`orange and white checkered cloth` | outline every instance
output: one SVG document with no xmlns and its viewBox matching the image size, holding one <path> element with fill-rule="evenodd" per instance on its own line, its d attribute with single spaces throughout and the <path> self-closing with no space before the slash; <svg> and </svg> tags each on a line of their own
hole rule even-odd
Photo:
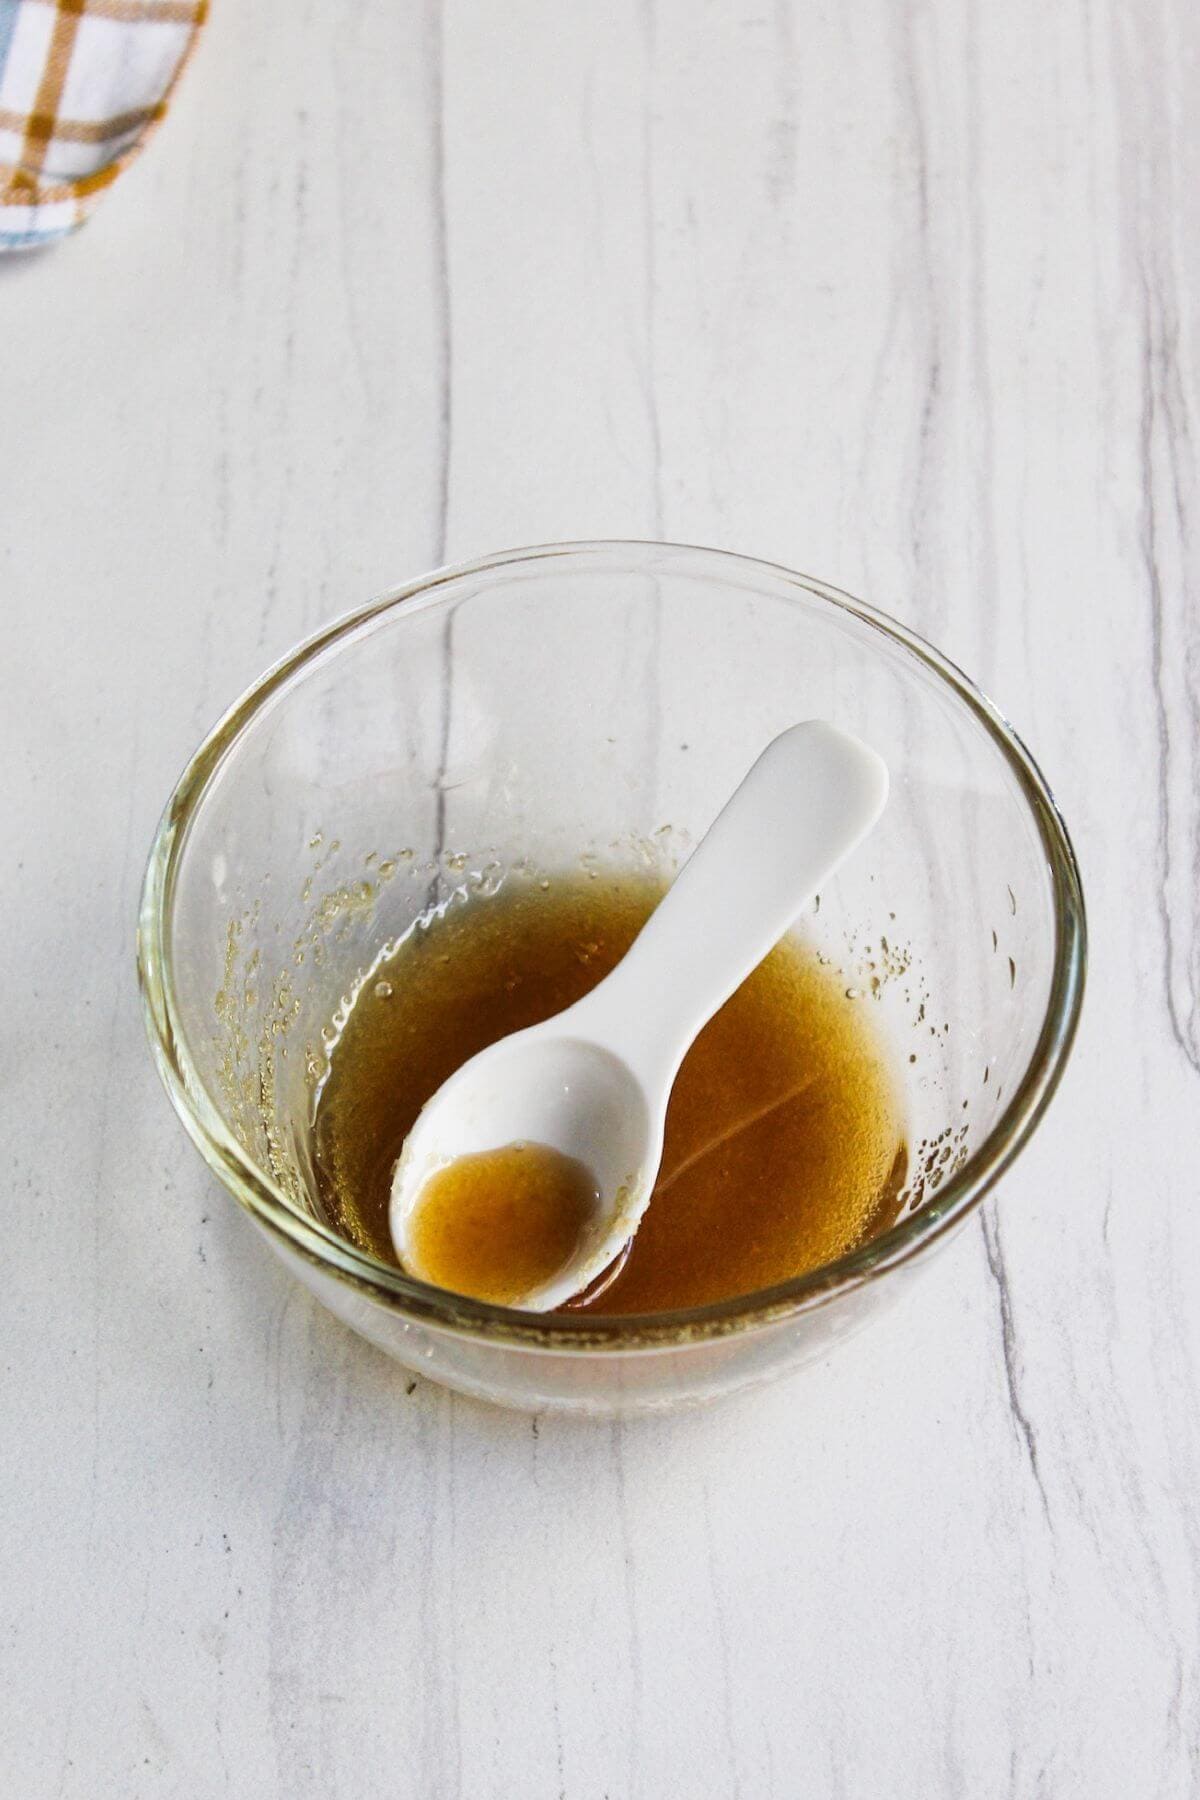
<svg viewBox="0 0 1200 1800">
<path fill-rule="evenodd" d="M 50 242 L 79 226 L 101 192 L 114 180 L 165 112 L 168 100 L 207 11 L 207 0 L 0 0 L 0 251 L 29 248 Z"/>
</svg>

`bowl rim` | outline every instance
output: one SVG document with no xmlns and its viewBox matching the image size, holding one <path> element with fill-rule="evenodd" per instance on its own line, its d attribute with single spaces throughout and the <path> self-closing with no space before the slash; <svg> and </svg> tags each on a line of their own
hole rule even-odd
<svg viewBox="0 0 1200 1800">
<path fill-rule="evenodd" d="M 776 563 L 710 547 L 633 538 L 543 544 L 506 550 L 428 572 L 337 618 L 296 646 L 258 678 L 214 725 L 188 763 L 168 800 L 153 840 L 142 891 L 137 934 L 137 965 L 147 1031 L 161 1078 L 178 1115 L 212 1170 L 259 1225 L 318 1268 L 413 1319 L 464 1335 L 528 1349 L 629 1352 L 710 1339 L 765 1325 L 823 1306 L 915 1258 L 954 1229 L 983 1199 L 1027 1143 L 1057 1089 L 1075 1038 L 1085 985 L 1087 930 L 1081 879 L 1071 838 L 1048 785 L 1020 737 L 997 707 L 952 661 L 902 623 L 848 593 Z M 176 882 L 188 832 L 218 767 L 265 704 L 326 651 L 392 609 L 423 610 L 443 603 L 442 588 L 470 577 L 554 559 L 620 562 L 649 552 L 703 561 L 704 572 L 768 578 L 774 591 L 791 586 L 877 630 L 912 655 L 960 700 L 1000 750 L 1034 820 L 1050 874 L 1055 936 L 1053 971 L 1042 1025 L 1023 1077 L 987 1136 L 923 1207 L 859 1248 L 785 1283 L 729 1300 L 649 1315 L 540 1315 L 451 1294 L 392 1269 L 300 1210 L 236 1142 L 191 1058 L 174 991 L 170 946 Z"/>
</svg>

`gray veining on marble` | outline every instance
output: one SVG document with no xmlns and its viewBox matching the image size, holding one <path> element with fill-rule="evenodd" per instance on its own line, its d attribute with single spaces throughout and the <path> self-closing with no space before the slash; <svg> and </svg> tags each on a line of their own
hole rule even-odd
<svg viewBox="0 0 1200 1800">
<path fill-rule="evenodd" d="M 306 6 L 217 7 L 167 125 L 82 234 L 53 253 L 0 267 L 0 406 L 8 452 L 0 524 L 8 656 L 0 666 L 6 803 L 0 972 L 9 1018 L 0 1094 L 10 1181 L 1 1349 L 0 1768 L 14 1797 L 631 1800 L 1025 1796 L 1190 1800 L 1200 1789 L 1200 1244 L 1196 1124 L 1200 1054 L 1200 549 L 1196 453 L 1200 434 L 1200 14 L 1190 0 L 693 4 L 685 0 Z M 182 1137 L 149 1066 L 132 975 L 132 923 L 144 856 L 163 800 L 199 735 L 264 664 L 331 615 L 432 564 L 518 543 L 613 534 L 712 542 L 797 565 L 894 610 L 978 676 L 1036 749 L 1074 829 L 1090 899 L 1094 972 L 1077 1055 L 1045 1127 L 999 1194 L 903 1309 L 796 1381 L 709 1414 L 604 1428 L 497 1414 L 408 1379 L 316 1308 L 267 1257 Z"/>
</svg>

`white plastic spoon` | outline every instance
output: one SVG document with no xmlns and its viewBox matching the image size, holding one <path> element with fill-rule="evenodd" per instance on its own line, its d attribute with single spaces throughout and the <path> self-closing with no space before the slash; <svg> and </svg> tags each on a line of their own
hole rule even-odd
<svg viewBox="0 0 1200 1800">
<path fill-rule="evenodd" d="M 466 1062 L 428 1101 L 404 1144 L 391 1189 L 390 1228 L 397 1253 L 408 1272 L 422 1276 L 411 1226 L 424 1186 L 436 1172 L 462 1156 L 515 1144 L 545 1145 L 583 1164 L 594 1178 L 598 1205 L 569 1262 L 552 1277 L 514 1303 L 532 1311 L 553 1310 L 584 1289 L 616 1258 L 636 1231 L 658 1177 L 668 1099 L 682 1060 L 699 1031 L 783 935 L 802 909 L 874 825 L 887 799 L 887 768 L 876 752 L 826 722 L 813 720 L 790 727 L 765 747 L 621 962 L 584 998 L 545 1022 L 502 1039 Z"/>
</svg>

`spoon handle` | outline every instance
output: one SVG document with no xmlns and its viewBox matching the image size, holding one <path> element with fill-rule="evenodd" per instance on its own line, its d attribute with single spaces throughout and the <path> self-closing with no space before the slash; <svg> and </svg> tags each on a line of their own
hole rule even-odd
<svg viewBox="0 0 1200 1800">
<path fill-rule="evenodd" d="M 696 1034 L 784 934 L 800 912 L 877 821 L 888 795 L 888 773 L 883 760 L 862 742 L 821 720 L 792 725 L 768 744 L 714 822 L 620 964 L 578 1006 L 578 1023 L 593 1036 L 620 1054 L 649 1087 L 669 1085 Z"/>
</svg>

